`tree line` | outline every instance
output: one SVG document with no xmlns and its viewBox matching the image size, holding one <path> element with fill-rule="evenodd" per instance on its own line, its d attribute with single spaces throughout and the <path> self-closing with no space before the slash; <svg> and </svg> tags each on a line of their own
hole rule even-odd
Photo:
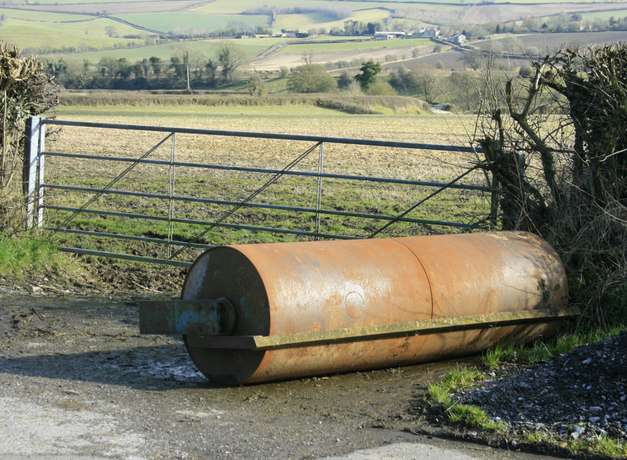
<svg viewBox="0 0 627 460">
<path fill-rule="evenodd" d="M 153 56 L 132 62 L 125 58 L 103 58 L 95 64 L 85 61 L 79 66 L 69 64 L 63 59 L 47 61 L 47 73 L 52 76 L 56 82 L 68 89 L 121 89 L 132 90 L 155 89 L 211 89 L 234 82 L 236 72 L 243 62 L 243 56 L 240 50 L 230 45 L 225 45 L 218 52 L 215 58 L 198 57 L 187 51 L 182 52 L 169 58 Z"/>
</svg>

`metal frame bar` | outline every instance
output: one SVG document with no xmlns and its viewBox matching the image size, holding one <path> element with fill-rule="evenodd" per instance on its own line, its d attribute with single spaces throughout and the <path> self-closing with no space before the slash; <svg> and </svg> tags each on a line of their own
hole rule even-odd
<svg viewBox="0 0 627 460">
<path fill-rule="evenodd" d="M 109 189 L 123 178 L 139 164 L 143 160 L 144 160 L 168 140 L 174 134 L 169 134 L 141 155 L 140 157 L 133 159 L 128 167 L 121 172 L 104 187 L 103 190 Z M 97 200 L 104 192 L 100 192 L 95 194 L 81 205 L 74 214 L 71 215 L 63 222 L 63 226 L 67 226 L 78 213 L 82 209 L 86 208 Z M 46 152 L 41 152 L 42 157 Z"/>
<path fill-rule="evenodd" d="M 189 242 L 178 240 L 168 240 L 161 238 L 149 237 L 98 231 L 87 230 L 56 227 L 45 227 L 44 229 L 48 231 L 60 233 L 67 233 L 90 236 L 97 237 L 138 241 L 149 243 L 168 245 L 185 246 L 202 249 L 209 249 L 214 247 L 216 245 Z"/>
<path fill-rule="evenodd" d="M 36 206 L 38 202 L 38 176 L 37 171 L 39 162 L 40 142 L 39 138 L 40 134 L 41 118 L 37 116 L 33 116 L 28 119 L 26 124 L 24 160 L 23 167 L 23 191 L 25 198 L 26 213 L 25 220 L 25 225 L 26 229 L 31 229 L 35 224 L 35 215 L 37 211 Z"/>
<path fill-rule="evenodd" d="M 445 319 L 435 319 L 357 328 L 349 328 L 320 332 L 308 332 L 279 336 L 246 335 L 242 336 L 212 335 L 198 333 L 187 336 L 188 342 L 191 346 L 209 349 L 234 349 L 265 350 L 285 348 L 313 346 L 327 344 L 423 335 L 460 331 L 494 328 L 568 320 L 577 316 L 573 310 L 562 310 L 560 311 L 540 311 L 502 312 L 473 316 L 464 316 Z M 153 309 L 152 313 L 159 314 L 160 312 Z"/>
<path fill-rule="evenodd" d="M 236 204 L 229 210 L 225 211 L 215 222 L 194 236 L 195 239 L 202 237 L 230 217 L 236 212 L 243 207 L 278 181 L 285 173 L 293 168 L 303 160 L 308 157 L 310 153 L 316 149 L 322 143 L 315 143 L 304 151 L 299 154 L 282 169 L 274 174 L 259 187 Z M 172 259 L 188 248 L 179 248 L 174 254 L 169 257 Z"/>
<path fill-rule="evenodd" d="M 172 221 L 178 223 L 238 229 L 247 230 L 253 232 L 262 232 L 279 233 L 313 237 L 317 234 L 311 231 L 274 227 L 256 226 L 244 224 L 232 224 L 221 222 L 204 221 L 195 219 L 179 218 L 173 218 Z M 60 211 L 78 213 L 93 214 L 105 216 L 120 217 L 125 217 L 133 219 L 140 219 L 165 222 L 171 221 L 168 217 L 149 215 L 137 213 L 128 213 L 117 211 L 112 211 L 89 209 L 51 205 L 45 205 L 45 208 Z M 358 239 L 353 236 L 321 233 L 319 236 L 329 239 Z"/>
<path fill-rule="evenodd" d="M 175 260 L 132 255 L 124 253 L 121 253 L 81 248 L 60 246 L 59 250 L 75 254 L 88 255 L 99 257 L 114 258 L 133 261 L 163 265 L 179 266 L 177 267 L 187 268 L 191 266 L 193 262 L 181 261 Z"/>
<path fill-rule="evenodd" d="M 345 180 L 364 181 L 382 183 L 431 187 L 438 188 L 448 184 L 447 183 L 431 181 L 420 181 L 405 179 L 389 178 L 374 176 L 362 176 L 333 173 L 322 173 L 314 171 L 291 170 L 281 174 L 288 176 L 297 176 Z M 54 152 L 44 152 L 46 156 L 92 160 L 126 162 L 166 166 L 170 166 L 171 162 L 167 160 L 146 159 L 138 160 L 132 157 L 116 157 L 88 154 L 81 154 L 62 152 Z M 187 162 L 173 162 L 175 166 L 216 170 L 272 174 L 281 173 L 280 169 L 226 165 L 211 164 Z M 484 192 L 490 192 L 492 188 L 475 184 L 454 184 L 448 188 L 454 189 L 469 190 Z"/>
<path fill-rule="evenodd" d="M 240 131 L 213 130 L 192 128 L 168 127 L 161 127 L 142 125 L 91 122 L 51 119 L 44 119 L 43 123 L 48 125 L 128 130 L 185 134 L 251 138 L 300 141 L 308 142 L 387 147 L 465 153 L 475 153 L 479 149 L 470 147 L 436 144 L 361 139 L 306 135 L 301 135 Z"/>
<path fill-rule="evenodd" d="M 306 213 L 352 217 L 374 220 L 381 220 L 428 225 L 445 226 L 464 229 L 475 228 L 478 224 L 471 224 L 448 221 L 402 217 L 380 214 L 345 211 L 294 206 L 269 204 L 265 203 L 247 202 L 242 207 L 301 212 Z M 88 187 L 56 184 L 46 184 L 45 187 L 49 189 L 55 189 L 68 191 L 85 192 L 101 192 L 104 194 L 110 194 L 168 200 L 170 198 L 168 194 L 110 189 L 106 190 Z M 176 201 L 191 202 L 216 205 L 232 206 L 240 203 L 236 201 L 201 198 L 183 195 L 175 195 L 171 198 Z"/>
<path fill-rule="evenodd" d="M 318 175 L 316 195 L 316 233 L 319 233 L 321 228 L 321 211 L 323 187 L 323 179 L 322 175 L 324 172 L 324 145 L 325 144 L 321 143 L 319 148 L 318 165 Z"/>
<path fill-rule="evenodd" d="M 184 267 L 189 267 L 191 263 L 174 259 L 183 251 L 192 248 L 209 248 L 213 245 L 174 240 L 174 223 L 180 223 L 205 226 L 203 230 L 190 239 L 196 241 L 212 229 L 217 227 L 319 238 L 353 239 L 358 237 L 321 232 L 322 215 L 333 215 L 387 221 L 375 234 L 398 222 L 469 229 L 475 228 L 477 224 L 406 217 L 417 205 L 396 216 L 380 214 L 322 209 L 323 179 L 368 182 L 434 188 L 438 190 L 417 202 L 420 204 L 446 189 L 453 189 L 480 192 L 494 192 L 490 186 L 457 183 L 459 179 L 468 175 L 473 168 L 451 182 L 425 181 L 384 177 L 329 173 L 325 171 L 325 150 L 324 143 L 446 152 L 465 154 L 478 152 L 475 147 L 436 144 L 289 134 L 168 127 L 45 119 L 38 119 L 38 133 L 31 133 L 35 139 L 45 135 L 46 125 L 165 133 L 166 137 L 139 157 L 109 156 L 84 153 L 46 152 L 43 139 L 37 139 L 37 167 L 36 180 L 28 178 L 29 193 L 35 192 L 33 210 L 37 213 L 30 219 L 42 227 L 44 208 L 71 213 L 60 226 L 48 227 L 50 231 L 167 245 L 167 258 L 139 256 L 86 248 L 62 247 L 61 250 L 81 254 Z M 176 134 L 200 135 L 305 142 L 315 143 L 282 169 L 176 161 Z M 241 201 L 198 198 L 176 194 L 176 167 L 273 175 L 257 189 Z M 103 188 L 44 183 L 43 164 L 45 156 L 84 160 L 107 161 L 131 163 L 124 171 Z M 163 222 L 167 222 L 167 238 L 160 238 L 69 228 L 67 224 L 77 215 L 82 213 Z M 315 207 L 290 206 L 252 202 L 254 198 L 284 176 L 316 178 Z M 223 222 L 238 210 L 246 207 L 315 214 L 315 231 Z M 137 192 L 110 188 L 140 163 L 168 167 L 168 193 Z M 137 213 L 88 209 L 103 194 L 114 194 L 167 200 L 167 217 Z M 181 201 L 232 207 L 214 221 L 175 217 L 175 203 Z M 46 189 L 93 193 L 94 195 L 79 207 L 44 205 L 43 196 Z M 319 146 L 317 171 L 292 169 L 313 150 Z M 168 161 L 146 158 L 171 137 L 172 143 Z"/>
<path fill-rule="evenodd" d="M 476 169 L 476 167 L 472 167 L 443 186 L 424 197 L 401 213 L 394 219 L 386 223 L 381 227 L 369 235 L 369 238 L 372 238 L 379 234 L 398 221 L 403 218 L 430 199 L 439 194 L 447 189 L 452 188 L 456 182 L 460 180 L 467 175 L 468 175 Z"/>
</svg>

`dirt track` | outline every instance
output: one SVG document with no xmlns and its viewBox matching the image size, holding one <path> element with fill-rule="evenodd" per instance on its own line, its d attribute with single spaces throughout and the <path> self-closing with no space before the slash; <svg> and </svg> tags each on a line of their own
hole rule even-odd
<svg viewBox="0 0 627 460">
<path fill-rule="evenodd" d="M 194 369 L 179 341 L 161 337 L 138 336 L 135 309 L 131 303 L 103 298 L 72 299 L 43 297 L 5 296 L 0 298 L 0 391 L 0 453 L 0 458 L 27 456 L 91 458 L 308 458 L 340 454 L 402 441 L 413 443 L 397 445 L 397 457 L 386 451 L 352 458 L 406 458 L 413 449 L 414 458 L 422 458 L 421 451 L 430 458 L 509 458 L 520 455 L 476 446 L 424 439 L 402 431 L 418 423 L 411 413 L 412 402 L 424 391 L 424 384 L 442 374 L 450 365 L 445 363 L 237 388 L 210 388 Z"/>
</svg>

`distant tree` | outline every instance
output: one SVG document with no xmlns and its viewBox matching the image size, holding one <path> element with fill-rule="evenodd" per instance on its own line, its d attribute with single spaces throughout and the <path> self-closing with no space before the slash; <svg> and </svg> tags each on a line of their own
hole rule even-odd
<svg viewBox="0 0 627 460">
<path fill-rule="evenodd" d="M 302 56 L 302 59 L 305 65 L 313 64 L 313 59 L 314 55 L 313 52 L 304 52 Z"/>
<path fill-rule="evenodd" d="M 47 74 L 57 79 L 59 79 L 63 77 L 67 71 L 67 65 L 63 59 L 56 61 L 51 61 L 47 62 Z"/>
<path fill-rule="evenodd" d="M 425 100 L 430 103 L 435 103 L 443 91 L 443 86 L 440 80 L 431 72 L 426 71 L 415 75 L 419 83 L 419 87 L 418 94 Z"/>
<path fill-rule="evenodd" d="M 397 94 L 394 89 L 385 79 L 381 78 L 376 78 L 374 82 L 369 85 L 367 92 L 367 94 L 371 95 L 386 96 L 391 96 Z"/>
<path fill-rule="evenodd" d="M 115 60 L 112 58 L 102 57 L 98 63 L 98 72 L 101 77 L 105 77 L 113 78 L 115 75 L 117 65 Z"/>
<path fill-rule="evenodd" d="M 340 76 L 337 81 L 337 85 L 339 89 L 344 90 L 348 89 L 353 81 L 350 77 L 347 72 L 343 72 Z"/>
<path fill-rule="evenodd" d="M 218 53 L 218 61 L 220 65 L 222 77 L 225 82 L 229 82 L 233 80 L 234 75 L 237 69 L 241 66 L 243 59 L 241 52 L 231 45 L 224 45 Z"/>
<path fill-rule="evenodd" d="M 207 78 L 207 82 L 208 86 L 213 87 L 216 85 L 218 77 L 218 64 L 214 61 L 212 59 L 208 59 L 205 65 L 205 70 Z"/>
<path fill-rule="evenodd" d="M 462 55 L 462 60 L 465 66 L 467 66 L 474 70 L 478 70 L 481 65 L 481 53 L 474 51 L 464 51 Z"/>
<path fill-rule="evenodd" d="M 481 95 L 480 94 L 480 81 L 474 72 L 462 72 L 456 71 L 449 74 L 448 81 L 451 95 L 454 95 L 456 103 L 464 110 L 469 112 L 474 110 L 480 106 Z"/>
<path fill-rule="evenodd" d="M 521 66 L 519 70 L 519 76 L 522 78 L 528 78 L 531 76 L 532 72 L 532 70 L 530 66 L 528 66 L 524 65 L 526 66 Z"/>
<path fill-rule="evenodd" d="M 109 25 L 105 27 L 105 34 L 111 38 L 119 36 L 115 27 Z"/>
<path fill-rule="evenodd" d="M 392 73 L 389 78 L 389 83 L 398 93 L 408 95 L 414 95 L 418 94 L 420 87 L 420 83 L 415 73 L 409 71 L 401 67 L 396 73 Z"/>
<path fill-rule="evenodd" d="M 281 67 L 280 69 L 279 78 L 287 78 L 289 74 L 289 68 L 287 67 Z"/>
<path fill-rule="evenodd" d="M 169 67 L 173 72 L 176 80 L 181 82 L 185 76 L 185 66 L 180 56 L 171 56 L 170 61 Z"/>
<path fill-rule="evenodd" d="M 158 57 L 153 56 L 148 59 L 153 73 L 156 78 L 156 79 L 160 79 L 161 74 L 162 70 L 162 63 L 160 58 Z"/>
<path fill-rule="evenodd" d="M 255 96 L 260 96 L 264 95 L 266 90 L 265 85 L 263 80 L 259 74 L 255 72 L 251 77 L 248 83 L 247 88 L 250 95 Z"/>
<path fill-rule="evenodd" d="M 117 60 L 116 65 L 115 77 L 120 79 L 125 80 L 129 79 L 133 72 L 131 65 L 126 58 L 121 58 Z"/>
<path fill-rule="evenodd" d="M 381 27 L 380 23 L 369 22 L 368 24 L 367 22 L 367 34 L 370 35 L 374 35 L 377 30 L 378 32 L 381 28 Z"/>
<path fill-rule="evenodd" d="M 288 80 L 288 89 L 293 92 L 304 93 L 327 92 L 333 90 L 336 86 L 335 78 L 328 74 L 326 70 L 323 66 L 314 64 L 307 64 L 296 68 L 292 71 Z"/>
<path fill-rule="evenodd" d="M 144 77 L 148 79 L 149 75 L 151 67 L 149 60 L 145 58 L 140 61 L 140 64 L 142 71 Z"/>
<path fill-rule="evenodd" d="M 360 69 L 360 73 L 354 77 L 356 81 L 360 84 L 360 86 L 363 91 L 367 91 L 371 85 L 375 82 L 377 76 L 381 70 L 381 65 L 372 61 L 367 62 L 363 63 Z"/>
</svg>

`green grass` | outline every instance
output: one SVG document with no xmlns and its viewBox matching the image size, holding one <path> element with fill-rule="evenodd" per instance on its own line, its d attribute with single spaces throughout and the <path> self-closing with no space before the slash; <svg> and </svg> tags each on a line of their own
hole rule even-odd
<svg viewBox="0 0 627 460">
<path fill-rule="evenodd" d="M 451 393 L 471 387 L 479 380 L 483 379 L 483 374 L 478 369 L 471 367 L 458 366 L 457 368 L 447 373 L 445 377 L 439 382 L 428 386 L 428 392 L 432 399 L 439 404 L 450 406 L 451 400 Z"/>
<path fill-rule="evenodd" d="M 619 9 L 621 10 L 603 11 L 594 12 L 586 13 L 580 13 L 584 20 L 593 20 L 597 19 L 606 21 L 613 17 L 616 19 L 621 19 L 627 16 L 627 9 Z"/>
<path fill-rule="evenodd" d="M 533 364 L 547 361 L 561 354 L 569 352 L 578 347 L 599 341 L 610 336 L 617 335 L 623 328 L 619 327 L 615 327 L 607 330 L 581 331 L 559 336 L 548 341 L 539 341 L 529 346 L 509 345 L 497 345 L 484 353 L 483 358 L 483 364 L 489 369 L 493 370 L 498 368 L 504 363 Z"/>
<path fill-rule="evenodd" d="M 301 54 L 309 52 L 316 53 L 330 53 L 355 52 L 367 50 L 396 49 L 400 49 L 431 45 L 430 39 L 416 39 L 378 40 L 369 40 L 356 42 L 326 43 L 314 43 L 290 45 L 281 49 L 280 54 Z"/>
<path fill-rule="evenodd" d="M 463 390 L 471 387 L 484 378 L 483 373 L 476 368 L 460 366 L 449 372 L 440 382 L 432 384 L 428 386 L 428 393 L 433 402 L 442 408 L 447 416 L 450 422 L 463 425 L 470 428 L 477 428 L 489 431 L 503 431 L 507 428 L 504 423 L 491 419 L 484 410 L 477 406 L 457 403 L 453 400 L 452 396 L 455 392 Z"/>
<path fill-rule="evenodd" d="M 69 48 L 88 49 L 100 49 L 142 44 L 144 39 L 129 39 L 123 38 L 124 35 L 147 36 L 147 34 L 131 27 L 103 18 L 94 18 L 89 16 L 45 13 L 5 9 L 0 9 L 0 14 L 4 15 L 5 19 L 0 26 L 0 40 L 8 41 L 23 49 L 46 50 L 60 50 Z M 114 32 L 116 36 L 107 36 L 108 27 Z"/>
<path fill-rule="evenodd" d="M 285 41 L 284 39 L 265 38 L 267 39 L 231 39 L 221 40 L 217 39 L 176 41 L 168 42 L 156 45 L 142 46 L 134 48 L 72 53 L 57 53 L 49 56 L 57 58 L 63 58 L 68 62 L 81 63 L 85 60 L 96 64 L 101 58 L 125 58 L 132 62 L 153 56 L 166 60 L 175 55 L 180 55 L 184 52 L 188 52 L 195 58 L 215 58 L 220 50 L 225 44 L 229 44 L 238 49 L 246 60 L 251 59 L 259 53 L 277 43 Z"/>
<path fill-rule="evenodd" d="M 0 237 L 0 275 L 4 276 L 8 276 L 20 279 L 30 273 L 42 273 L 50 271 L 57 272 L 75 270 L 76 266 L 70 258 L 56 249 L 56 247 L 50 240 L 39 237 L 27 236 L 15 237 L 17 238 Z"/>
<path fill-rule="evenodd" d="M 500 432 L 505 431 L 506 425 L 502 422 L 491 419 L 484 410 L 477 406 L 462 404 L 458 404 L 451 407 L 448 412 L 449 420 L 454 423 L 458 423 L 470 428 L 476 428 L 488 431 L 495 431 Z"/>
<path fill-rule="evenodd" d="M 602 435 L 591 439 L 569 440 L 568 445 L 569 450 L 575 453 L 582 454 L 590 454 L 613 458 L 627 458 L 627 443 L 624 441 L 610 437 L 606 435 Z"/>
<path fill-rule="evenodd" d="M 60 119 L 249 131 L 318 134 L 330 136 L 456 143 L 455 136 L 465 136 L 461 124 L 473 118 L 421 115 L 352 115 L 303 103 L 292 103 L 291 99 L 278 98 L 275 105 L 192 105 L 127 103 L 60 106 L 58 115 Z M 460 157 L 451 158 L 447 154 L 337 145 L 326 145 L 325 152 L 327 171 L 415 179 L 450 180 L 452 166 Z M 280 168 L 311 144 L 250 140 L 182 135 L 177 137 L 177 158 L 183 161 L 222 163 Z M 386 184 L 338 181 L 329 179 L 324 181 L 322 208 L 327 209 L 396 215 L 429 193 L 432 189 Z M 132 132 L 109 132 L 102 130 L 63 128 L 62 132 L 49 140 L 50 149 L 57 151 L 118 154 L 136 156 L 157 142 L 156 135 Z M 233 173 L 223 173 L 177 168 L 176 189 L 178 194 L 206 198 L 235 200 L 243 198 L 261 185 L 267 176 Z M 487 200 L 474 193 L 449 190 L 426 202 L 412 213 L 410 217 L 474 222 L 487 213 Z M 48 184 L 68 184 L 103 187 L 127 164 L 70 160 L 51 157 L 46 165 Z M 69 225 L 74 228 L 163 238 L 169 234 L 167 222 L 82 215 Z M 255 199 L 256 202 L 308 207 L 316 207 L 316 179 L 285 177 Z M 310 230 L 315 230 L 315 213 L 301 214 L 263 209 L 247 208 L 240 211 L 227 222 Z M 68 245 L 163 257 L 166 246 L 100 238 L 78 238 L 74 235 L 58 235 Z M 115 188 L 167 194 L 167 172 L 162 168 L 145 165 L 137 168 Z M 89 207 L 104 210 L 131 210 L 137 213 L 162 216 L 168 205 L 164 200 L 108 195 Z M 202 237 L 201 242 L 218 243 L 286 241 L 297 239 L 293 236 L 215 228 Z M 324 233 L 367 235 L 385 223 L 351 217 L 323 215 L 321 229 Z M 187 204 L 176 202 L 175 217 L 209 221 L 228 208 L 205 204 Z M 46 192 L 47 205 L 79 206 L 87 199 L 86 194 L 66 193 L 50 190 Z M 386 232 L 386 236 L 424 233 L 429 230 L 420 224 L 397 223 Z M 175 239 L 191 240 L 202 230 L 202 226 L 177 223 L 174 227 Z M 46 224 L 52 226 L 61 224 L 67 214 L 47 209 Z M 299 165 L 297 169 L 316 170 L 317 151 Z M 162 160 L 169 151 L 168 143 L 151 156 Z M 452 231 L 443 227 L 434 227 L 433 231 Z M 251 104 L 260 98 L 248 98 Z M 398 100 L 382 98 L 380 102 Z"/>
<path fill-rule="evenodd" d="M 568 449 L 572 454 L 581 455 L 588 455 L 599 456 L 607 458 L 627 458 L 627 443 L 623 440 L 618 439 L 605 435 L 596 436 L 592 438 L 569 439 L 566 441 L 562 441 L 551 434 L 544 431 L 535 431 L 526 434 L 525 439 L 528 443 L 543 445 L 549 445 Z"/>
<path fill-rule="evenodd" d="M 155 105 L 154 109 L 162 116 L 167 117 L 187 118 L 191 115 L 218 117 L 223 118 L 247 116 L 247 117 L 264 116 L 270 116 L 278 118 L 288 118 L 296 116 L 322 116 L 326 117 L 345 116 L 342 112 L 316 106 L 312 104 L 295 103 L 287 105 L 252 105 L 248 106 L 236 105 L 224 105 L 216 106 L 194 105 L 168 106 Z M 134 118 L 153 117 L 154 112 L 142 105 L 134 106 L 105 106 L 83 105 L 73 105 L 69 106 L 60 106 L 57 112 L 64 117 L 83 116 L 113 116 L 122 114 Z"/>
<path fill-rule="evenodd" d="M 239 28 L 243 26 L 247 28 L 268 27 L 268 16 L 262 15 L 220 15 L 204 13 L 196 11 L 184 11 L 186 12 L 150 13 L 136 13 L 120 15 L 120 17 L 132 23 L 163 32 L 168 32 L 184 34 L 200 34 L 224 31 L 232 27 Z"/>
<path fill-rule="evenodd" d="M 344 22 L 348 20 L 353 20 L 366 23 L 369 22 L 376 22 L 381 21 L 389 17 L 391 13 L 386 10 L 378 8 L 371 8 L 352 12 L 351 16 L 340 19 L 330 19 L 328 14 L 321 13 L 299 14 L 292 14 L 278 15 L 274 30 L 289 29 L 294 29 L 304 31 L 311 29 L 324 28 L 328 30 L 335 28 L 343 28 Z"/>
</svg>

